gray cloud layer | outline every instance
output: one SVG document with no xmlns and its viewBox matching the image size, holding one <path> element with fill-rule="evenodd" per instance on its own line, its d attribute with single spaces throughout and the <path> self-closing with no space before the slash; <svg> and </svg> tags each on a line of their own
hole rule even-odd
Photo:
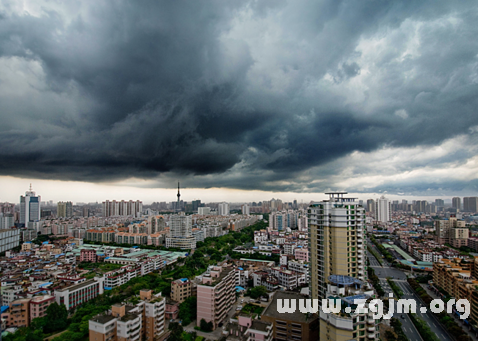
<svg viewBox="0 0 478 341">
<path fill-rule="evenodd" d="M 448 1 L 250 1 L 116 1 L 112 3 L 93 1 L 71 1 L 53 6 L 48 2 L 29 8 L 17 8 L 16 1 L 4 2 L 0 14 L 0 174 L 69 180 L 98 181 L 119 180 L 133 176 L 156 179 L 163 186 L 173 179 L 184 178 L 192 186 L 301 191 L 320 190 L 334 185 L 330 177 L 342 172 L 344 163 L 338 161 L 354 152 L 372 153 L 383 148 L 429 148 L 469 132 L 469 128 L 478 125 L 478 25 L 478 6 L 475 1 L 452 2 Z M 399 191 L 405 184 L 400 182 L 374 187 Z M 362 165 L 353 171 L 361 176 L 375 172 Z M 459 184 L 466 187 L 467 181 L 475 188 L 474 179 L 462 179 Z M 433 167 L 439 169 L 447 166 L 438 158 Z M 446 174 L 438 185 L 432 178 L 429 186 L 442 187 Z M 469 152 L 463 152 L 461 160 L 472 157 Z M 325 181 L 312 185 L 313 178 Z"/>
</svg>

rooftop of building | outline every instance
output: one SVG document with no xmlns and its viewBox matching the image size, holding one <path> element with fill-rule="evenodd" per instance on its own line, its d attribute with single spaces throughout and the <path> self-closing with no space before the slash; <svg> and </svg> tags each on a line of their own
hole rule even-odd
<svg viewBox="0 0 478 341">
<path fill-rule="evenodd" d="M 263 321 L 253 320 L 252 324 L 250 328 L 252 329 L 261 331 L 266 332 L 268 328 L 272 326 L 272 324 Z"/>
<path fill-rule="evenodd" d="M 92 318 L 91 321 L 102 324 L 106 324 L 111 321 L 115 319 L 115 317 L 111 315 L 106 315 L 106 314 L 104 315 L 98 315 Z"/>
<path fill-rule="evenodd" d="M 286 314 L 278 312 L 277 301 L 279 299 L 288 299 L 288 300 L 292 299 L 299 300 L 304 298 L 301 294 L 296 293 L 277 291 L 274 295 L 271 302 L 262 314 L 263 317 L 266 316 L 281 320 L 286 320 L 301 323 L 309 323 L 319 317 L 315 315 L 308 315 L 303 313 L 296 309 L 294 313 L 288 313 Z"/>
</svg>

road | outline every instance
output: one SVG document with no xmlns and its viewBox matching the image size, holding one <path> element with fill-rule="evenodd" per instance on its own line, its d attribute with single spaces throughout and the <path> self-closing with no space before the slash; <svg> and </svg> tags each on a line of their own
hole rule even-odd
<svg viewBox="0 0 478 341">
<path fill-rule="evenodd" d="M 406 274 L 402 270 L 391 267 L 384 262 L 383 266 L 371 264 L 377 264 L 378 262 L 372 254 L 368 253 L 369 260 L 371 265 L 380 281 L 380 283 L 385 292 L 385 296 L 389 296 L 389 293 L 393 293 L 387 281 L 387 277 L 393 277 L 393 280 L 402 291 L 403 293 L 403 299 L 414 299 L 417 303 L 417 316 L 423 319 L 440 340 L 447 341 L 452 341 L 452 340 L 443 327 L 438 322 L 435 316 L 429 311 L 426 313 L 421 313 L 418 308 L 424 305 L 421 300 L 408 283 Z M 399 314 L 395 313 L 394 317 L 399 318 L 402 324 L 402 329 L 409 340 L 421 340 L 420 335 L 407 314 Z M 403 315 L 403 320 L 400 316 Z"/>
</svg>

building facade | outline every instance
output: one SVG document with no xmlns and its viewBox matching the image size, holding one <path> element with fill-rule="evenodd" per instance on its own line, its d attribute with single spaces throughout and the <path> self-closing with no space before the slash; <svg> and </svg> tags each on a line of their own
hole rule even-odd
<svg viewBox="0 0 478 341">
<path fill-rule="evenodd" d="M 212 322 L 213 326 L 213 330 L 217 328 L 219 324 L 225 320 L 228 312 L 236 300 L 235 291 L 235 273 L 234 268 L 223 266 L 211 266 L 206 273 L 196 277 L 200 281 L 197 287 L 197 326 L 200 326 L 200 322 L 203 318 L 207 322 Z"/>
<path fill-rule="evenodd" d="M 366 280 L 365 254 L 366 242 L 364 234 L 365 224 L 365 210 L 354 198 L 344 198 L 345 192 L 328 193 L 330 199 L 310 205 L 309 212 L 310 278 L 311 282 L 310 291 L 312 299 L 321 299 L 325 298 L 327 286 L 327 279 L 331 274 L 350 276 L 362 280 Z"/>
</svg>

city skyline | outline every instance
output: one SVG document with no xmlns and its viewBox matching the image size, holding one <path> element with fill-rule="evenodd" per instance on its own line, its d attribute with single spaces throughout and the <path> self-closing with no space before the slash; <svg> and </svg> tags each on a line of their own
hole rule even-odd
<svg viewBox="0 0 478 341">
<path fill-rule="evenodd" d="M 282 193 L 283 198 L 310 200 L 313 194 L 334 190 L 408 196 L 472 196 L 478 194 L 478 73 L 476 36 L 478 11 L 476 1 L 382 2 L 370 6 L 367 2 L 301 1 L 170 2 L 152 1 L 133 5 L 129 2 L 101 3 L 90 1 L 53 2 L 44 0 L 7 1 L 1 3 L 3 35 L 0 39 L 0 146 L 0 186 L 13 182 L 38 183 L 48 179 L 52 200 L 77 200 L 60 195 L 67 181 L 74 181 L 85 190 L 105 191 L 88 200 L 108 198 L 108 189 L 120 194 L 122 187 L 130 196 L 147 201 L 148 188 L 164 194 L 179 181 L 184 188 L 196 188 L 195 198 L 207 196 L 208 188 L 216 188 L 217 201 L 230 200 L 222 194 L 230 193 L 233 198 L 248 198 L 256 191 L 269 193 L 258 200 Z M 24 186 L 7 196 L 24 193 Z M 51 195 L 42 189 L 45 198 Z"/>
<path fill-rule="evenodd" d="M 4 190 L 0 196 L 0 202 L 8 202 L 19 204 L 19 196 L 27 190 L 24 186 L 32 184 L 34 190 L 42 196 L 42 202 L 52 201 L 55 203 L 63 201 L 71 201 L 75 204 L 78 203 L 85 204 L 97 202 L 101 204 L 104 200 L 120 199 L 131 199 L 143 201 L 146 206 L 154 202 L 175 202 L 177 198 L 177 186 L 170 189 L 140 188 L 133 188 L 129 191 L 127 186 L 113 186 L 76 182 L 64 182 L 60 189 L 52 192 L 50 181 L 41 180 L 34 182 L 29 182 L 21 179 L 17 179 L 3 184 L 0 180 L 0 185 Z M 298 203 L 308 204 L 312 201 L 322 201 L 328 197 L 323 193 L 266 192 L 262 191 L 247 191 L 219 188 L 204 189 L 190 188 L 181 188 L 181 196 L 183 201 L 188 202 L 199 199 L 203 202 L 219 203 L 223 202 L 234 203 L 241 203 L 260 202 L 278 198 L 284 202 L 292 202 L 296 199 Z M 364 201 L 364 208 L 368 199 L 378 199 L 383 195 L 390 201 L 399 200 L 406 200 L 410 202 L 414 200 L 426 200 L 433 203 L 436 199 L 444 199 L 447 206 L 451 206 L 454 195 L 431 195 L 427 196 L 397 195 L 386 193 L 349 193 L 350 196 Z M 66 185 L 71 190 L 64 190 Z M 463 196 L 458 196 L 463 200 Z"/>
</svg>

